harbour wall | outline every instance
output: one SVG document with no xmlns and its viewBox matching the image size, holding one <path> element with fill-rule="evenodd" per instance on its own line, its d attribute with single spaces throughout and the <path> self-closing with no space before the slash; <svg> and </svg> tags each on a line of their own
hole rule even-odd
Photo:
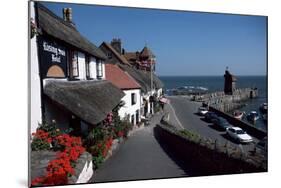
<svg viewBox="0 0 281 188">
<path fill-rule="evenodd" d="M 160 144 L 169 155 L 177 159 L 174 161 L 178 161 L 182 168 L 193 172 L 191 176 L 213 175 L 228 174 L 242 173 L 259 172 L 267 172 L 267 160 L 263 156 L 257 155 L 258 154 L 249 156 L 244 153 L 237 147 L 233 147 L 229 145 L 223 145 L 217 142 L 212 141 L 201 137 L 195 134 L 191 133 L 185 132 L 187 130 L 177 130 L 174 126 L 167 124 L 162 123 L 157 125 L 154 129 L 154 133 L 156 138 Z"/>
<path fill-rule="evenodd" d="M 215 92 L 202 95 L 195 95 L 193 98 L 194 101 L 199 101 L 209 106 L 211 106 L 223 112 L 230 112 L 234 110 L 242 107 L 245 105 L 245 101 L 251 99 L 258 97 L 258 90 L 255 88 L 243 88 L 234 90 L 233 95 L 227 95 L 222 91 Z"/>
</svg>

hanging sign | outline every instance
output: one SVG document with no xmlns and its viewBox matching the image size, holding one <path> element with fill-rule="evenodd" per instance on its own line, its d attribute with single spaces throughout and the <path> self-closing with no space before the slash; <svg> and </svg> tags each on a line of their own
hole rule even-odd
<svg viewBox="0 0 281 188">
<path fill-rule="evenodd" d="M 65 76 L 67 72 L 67 61 L 66 48 L 55 41 L 48 39 L 40 37 L 38 41 L 39 52 L 40 66 L 40 71 L 42 74 L 43 78 L 49 77 L 47 75 L 49 68 L 55 65 L 59 66 L 64 73 Z"/>
</svg>

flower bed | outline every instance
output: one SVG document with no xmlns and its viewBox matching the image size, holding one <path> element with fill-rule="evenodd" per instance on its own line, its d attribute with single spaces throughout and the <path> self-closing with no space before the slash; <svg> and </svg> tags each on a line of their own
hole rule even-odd
<svg viewBox="0 0 281 188">
<path fill-rule="evenodd" d="M 113 111 L 107 115 L 107 117 L 102 123 L 91 130 L 86 140 L 85 141 L 85 145 L 87 149 L 88 152 L 92 154 L 93 158 L 93 160 L 94 168 L 97 169 L 107 157 L 111 151 L 112 144 L 114 139 L 122 139 L 127 137 L 130 129 L 132 129 L 132 127 L 131 123 L 125 120 L 121 121 L 117 111 Z"/>
<path fill-rule="evenodd" d="M 65 133 L 60 132 L 60 130 L 56 129 L 56 132 L 48 132 L 39 128 L 33 135 L 33 140 L 31 144 L 33 151 L 44 150 L 51 150 L 58 151 L 56 159 L 50 161 L 47 167 L 45 176 L 39 177 L 32 180 L 31 184 L 32 186 L 53 185 L 58 185 L 67 184 L 68 178 L 74 174 L 74 169 L 76 161 L 79 157 L 86 149 L 82 146 L 82 142 L 80 137 L 71 136 Z"/>
</svg>

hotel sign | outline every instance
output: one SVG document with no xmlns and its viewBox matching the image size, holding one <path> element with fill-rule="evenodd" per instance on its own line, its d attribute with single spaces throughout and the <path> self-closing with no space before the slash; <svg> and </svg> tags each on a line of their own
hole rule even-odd
<svg viewBox="0 0 281 188">
<path fill-rule="evenodd" d="M 66 48 L 63 46 L 52 40 L 40 37 L 38 41 L 39 52 L 40 68 L 41 76 L 44 78 L 48 77 L 47 75 L 49 68 L 55 65 L 60 67 L 66 76 L 67 74 L 67 55 Z"/>
</svg>

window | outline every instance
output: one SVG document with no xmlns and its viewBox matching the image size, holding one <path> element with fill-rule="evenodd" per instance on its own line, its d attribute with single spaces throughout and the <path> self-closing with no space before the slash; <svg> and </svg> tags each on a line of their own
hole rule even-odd
<svg viewBox="0 0 281 188">
<path fill-rule="evenodd" d="M 75 51 L 73 52 L 72 53 L 72 57 L 71 72 L 71 76 L 73 77 L 77 77 L 79 76 L 78 63 L 78 53 L 79 52 Z"/>
<path fill-rule="evenodd" d="M 137 104 L 136 103 L 136 95 L 137 94 L 133 93 L 131 95 L 131 105 Z"/>
<path fill-rule="evenodd" d="M 112 57 L 112 53 L 111 52 L 107 53 L 108 60 L 109 59 L 113 58 Z"/>
<path fill-rule="evenodd" d="M 97 78 L 100 79 L 103 77 L 103 72 L 102 61 L 101 60 L 97 60 Z"/>
</svg>

